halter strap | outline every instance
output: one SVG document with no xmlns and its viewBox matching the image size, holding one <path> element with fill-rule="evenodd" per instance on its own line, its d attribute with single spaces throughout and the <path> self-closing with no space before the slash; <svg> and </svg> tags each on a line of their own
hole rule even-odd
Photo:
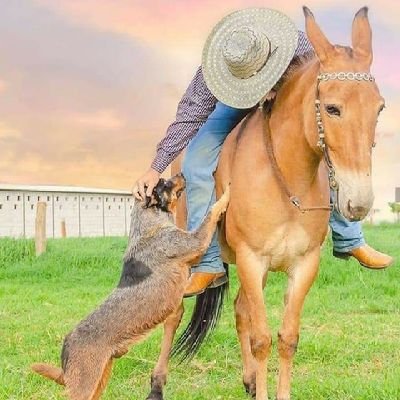
<svg viewBox="0 0 400 400">
<path fill-rule="evenodd" d="M 321 107 L 319 86 L 321 82 L 330 81 L 328 80 L 351 81 L 359 81 L 374 82 L 375 78 L 368 72 L 333 72 L 331 73 L 325 72 L 318 74 L 317 79 L 315 103 L 316 120 L 317 124 L 318 136 L 319 137 L 317 145 L 323 152 L 324 159 L 328 169 L 329 184 L 331 189 L 336 193 L 339 187 L 335 177 L 335 170 L 332 162 L 330 158 L 328 148 L 325 142 L 325 131 L 321 114 Z M 335 205 L 337 196 L 335 194 L 335 200 L 334 205 Z"/>
<path fill-rule="evenodd" d="M 266 149 L 268 157 L 270 161 L 271 166 L 275 176 L 281 189 L 286 195 L 291 203 L 301 212 L 304 213 L 308 211 L 325 210 L 331 211 L 333 209 L 333 205 L 325 206 L 317 206 L 303 207 L 299 198 L 291 192 L 279 167 L 277 163 L 273 148 L 271 134 L 267 117 L 272 102 L 268 103 L 269 108 L 265 109 L 260 105 L 259 109 L 262 115 L 263 127 L 263 135 Z"/>
<path fill-rule="evenodd" d="M 370 73 L 366 72 L 335 72 L 331 73 L 321 73 L 317 76 L 318 81 L 323 81 L 334 80 L 336 79 L 340 81 L 348 80 L 353 81 L 362 81 L 373 82 L 376 80 L 375 79 Z"/>
<path fill-rule="evenodd" d="M 290 191 L 276 160 L 273 150 L 271 135 L 267 119 L 267 114 L 271 111 L 272 107 L 273 101 L 266 102 L 261 101 L 258 108 L 262 114 L 264 139 L 268 157 L 275 176 L 281 189 L 286 195 L 291 203 L 302 213 L 309 211 L 320 210 L 327 210 L 332 211 L 337 201 L 337 194 L 339 187 L 335 177 L 335 169 L 329 155 L 328 147 L 325 142 L 325 131 L 321 114 L 321 107 L 319 87 L 320 82 L 331 80 L 345 81 L 345 80 L 362 82 L 360 81 L 374 82 L 375 78 L 370 73 L 364 72 L 335 72 L 331 73 L 319 73 L 317 79 L 315 103 L 315 107 L 318 136 L 318 146 L 323 153 L 324 160 L 328 170 L 329 185 L 334 193 L 334 202 L 328 206 L 319 206 L 303 207 L 299 198 Z M 266 103 L 266 107 L 263 106 Z"/>
</svg>

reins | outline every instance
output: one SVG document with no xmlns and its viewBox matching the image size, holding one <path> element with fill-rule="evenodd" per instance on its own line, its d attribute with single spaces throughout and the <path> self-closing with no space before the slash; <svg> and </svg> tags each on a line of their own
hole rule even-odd
<svg viewBox="0 0 400 400">
<path fill-rule="evenodd" d="M 336 73 L 320 73 L 317 78 L 315 105 L 316 118 L 318 134 L 318 146 L 323 153 L 324 160 L 328 170 L 329 185 L 334 193 L 334 201 L 328 206 L 317 206 L 303 207 L 298 196 L 292 193 L 289 188 L 277 163 L 273 149 L 271 133 L 268 125 L 269 121 L 267 117 L 272 108 L 273 101 L 269 101 L 264 108 L 264 102 L 260 102 L 259 109 L 262 114 L 264 140 L 269 160 L 272 168 L 281 190 L 285 193 L 289 200 L 300 212 L 304 213 L 309 211 L 322 210 L 327 210 L 332 211 L 336 205 L 337 199 L 337 194 L 339 187 L 335 177 L 335 169 L 329 155 L 328 147 L 325 142 L 325 131 L 321 114 L 321 106 L 319 86 L 321 81 L 336 80 L 343 81 L 345 80 L 374 82 L 374 78 L 370 73 L 350 72 L 340 72 Z"/>
</svg>

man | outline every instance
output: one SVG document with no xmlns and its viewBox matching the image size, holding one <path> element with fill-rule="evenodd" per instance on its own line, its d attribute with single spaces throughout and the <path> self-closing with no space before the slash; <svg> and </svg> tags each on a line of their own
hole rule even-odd
<svg viewBox="0 0 400 400">
<path fill-rule="evenodd" d="M 232 13 L 218 23 L 208 38 L 204 48 L 202 66 L 199 68 L 179 104 L 175 121 L 170 125 L 164 138 L 157 146 L 157 153 L 148 171 L 136 182 L 133 191 L 136 198 L 143 198 L 150 195 L 161 174 L 183 149 L 187 147 L 183 164 L 183 172 L 187 180 L 188 230 L 197 229 L 210 207 L 215 201 L 215 188 L 213 174 L 216 168 L 222 144 L 229 133 L 256 104 L 274 96 L 271 90 L 294 58 L 313 51 L 312 47 L 304 33 L 297 30 L 291 20 L 280 12 L 264 8 L 251 8 Z M 381 269 L 390 265 L 394 259 L 373 249 L 365 243 L 360 222 L 348 222 L 336 210 L 331 213 L 330 222 L 334 247 L 334 256 L 341 258 L 355 257 L 362 266 L 374 269 Z M 198 295 L 209 287 L 216 287 L 226 282 L 226 276 L 220 256 L 220 250 L 216 235 L 198 266 L 192 268 L 192 272 L 185 296 Z"/>
</svg>

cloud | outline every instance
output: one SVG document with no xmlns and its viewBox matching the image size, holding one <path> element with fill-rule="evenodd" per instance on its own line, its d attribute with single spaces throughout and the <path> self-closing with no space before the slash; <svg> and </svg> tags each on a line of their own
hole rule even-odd
<svg viewBox="0 0 400 400">
<path fill-rule="evenodd" d="M 5 91 L 5 90 L 7 87 L 7 83 L 3 80 L 0 79 L 0 93 L 4 91 Z"/>
<path fill-rule="evenodd" d="M 88 186 L 129 188 L 135 178 L 147 168 L 154 153 L 156 144 L 173 118 L 177 103 L 200 60 L 203 43 L 215 23 L 226 14 L 237 9 L 250 6 L 248 0 L 196 0 L 176 1 L 154 0 L 150 2 L 135 0 L 33 0 L 21 2 L 3 2 L 0 29 L 0 51 L 2 58 L 0 65 L 0 178 L 9 182 L 74 184 Z M 400 143 L 397 135 L 400 130 L 397 116 L 400 105 L 398 64 L 399 30 L 395 17 L 400 9 L 400 1 L 381 0 L 378 7 L 372 7 L 370 12 L 374 33 L 375 53 L 374 72 L 389 106 L 380 119 L 378 145 L 374 153 L 375 160 L 377 204 L 383 208 L 387 198 L 391 198 L 394 184 L 400 186 L 395 174 L 387 172 L 399 170 L 398 157 Z M 349 43 L 351 23 L 358 6 L 346 0 L 327 1 L 309 0 L 308 4 L 328 36 L 335 42 Z M 286 1 L 270 0 L 267 6 L 284 11 L 302 27 L 305 23 L 301 8 L 303 1 Z M 265 0 L 251 0 L 251 6 L 266 6 Z"/>
<path fill-rule="evenodd" d="M 67 18 L 71 18 L 75 23 L 89 25 L 101 30 L 117 32 L 149 40 L 149 42 L 171 40 L 185 41 L 185 37 L 191 38 L 210 29 L 217 21 L 228 13 L 243 8 L 253 6 L 274 8 L 282 11 L 300 22 L 304 20 L 302 9 L 304 2 L 300 0 L 291 0 L 283 2 L 279 0 L 270 0 L 267 5 L 264 0 L 233 0 L 221 0 L 217 2 L 213 0 L 188 0 L 184 1 L 172 0 L 166 2 L 162 0 L 152 0 L 151 4 L 138 0 L 119 0 L 110 2 L 109 0 L 90 0 L 82 1 L 60 0 L 56 2 L 49 0 L 35 0 L 38 4 L 56 11 Z M 337 18 L 339 14 L 348 14 L 347 19 L 352 20 L 356 11 L 363 6 L 363 1 L 358 4 L 350 3 L 346 0 L 325 1 L 323 3 L 319 0 L 310 0 L 306 3 L 314 12 L 318 20 L 321 13 L 329 13 L 333 20 Z M 395 0 L 381 0 L 378 7 L 371 7 L 370 14 L 372 18 L 381 21 L 389 26 L 398 27 L 396 16 L 400 11 L 400 3 Z"/>
<path fill-rule="evenodd" d="M 379 132 L 383 132 L 395 134 L 400 134 L 400 124 L 399 120 L 398 115 L 400 108 L 400 95 L 398 99 L 390 98 L 386 100 L 387 105 L 380 115 L 378 120 L 377 131 Z"/>
<path fill-rule="evenodd" d="M 122 118 L 118 116 L 115 110 L 104 109 L 106 110 L 100 110 L 90 113 L 82 113 L 76 112 L 66 117 L 70 122 L 86 129 L 104 130 L 111 131 L 120 130 L 126 125 L 126 121 Z"/>
<path fill-rule="evenodd" d="M 0 94 L 0 179 L 10 182 L 73 183 L 86 185 L 123 187 L 146 168 L 152 157 L 156 144 L 173 116 L 179 96 L 178 81 L 183 76 L 178 74 L 175 81 L 170 79 L 169 61 L 154 50 L 149 50 L 137 40 L 121 35 L 96 31 L 64 19 L 43 7 L 33 6 L 27 2 L 17 4 L 10 1 L 2 7 L 3 22 L 0 26 L 0 50 L 2 57 L 0 68 L 1 82 L 7 82 L 7 96 Z"/>
<path fill-rule="evenodd" d="M 4 140 L 8 139 L 13 138 L 13 139 L 21 137 L 21 132 L 18 130 L 12 127 L 11 127 L 6 123 L 2 121 L 0 121 L 0 140 Z"/>
<path fill-rule="evenodd" d="M 302 10 L 303 0 L 293 0 L 289 1 L 271 0 L 266 5 L 265 0 L 252 0 L 249 4 L 248 0 L 204 0 L 200 1 L 190 0 L 185 1 L 171 0 L 167 2 L 163 0 L 154 0 L 150 3 L 137 0 L 90 0 L 82 1 L 60 0 L 56 2 L 51 0 L 34 0 L 38 4 L 79 25 L 88 27 L 103 32 L 111 32 L 133 38 L 148 46 L 176 60 L 187 68 L 192 68 L 200 62 L 201 50 L 207 36 L 215 24 L 223 17 L 233 11 L 251 6 L 274 8 L 286 13 L 295 20 L 300 28 L 304 28 L 304 18 Z M 314 12 L 317 20 L 335 42 L 349 43 L 351 24 L 356 11 L 363 6 L 363 1 L 356 4 L 347 0 L 339 0 L 331 1 L 309 0 L 307 4 Z M 400 13 L 400 3 L 396 0 L 381 0 L 378 7 L 371 7 L 370 18 L 374 31 L 378 31 L 385 28 L 393 31 L 393 35 L 377 41 L 378 48 L 390 42 L 390 37 L 394 38 L 399 36 L 399 28 L 396 16 Z M 397 39 L 397 50 L 400 44 Z"/>
</svg>

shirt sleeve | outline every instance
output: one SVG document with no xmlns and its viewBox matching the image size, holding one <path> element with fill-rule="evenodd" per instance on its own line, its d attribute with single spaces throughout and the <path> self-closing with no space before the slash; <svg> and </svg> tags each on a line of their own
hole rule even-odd
<svg viewBox="0 0 400 400">
<path fill-rule="evenodd" d="M 307 36 L 304 31 L 299 31 L 298 34 L 299 34 L 298 39 L 298 45 L 295 52 L 295 56 L 300 56 L 304 54 L 309 52 L 314 51 L 314 50 L 310 42 L 307 37 Z"/>
<path fill-rule="evenodd" d="M 169 126 L 163 139 L 158 143 L 156 155 L 151 165 L 151 167 L 161 173 L 165 170 L 168 166 L 188 144 L 195 135 L 214 109 L 217 101 L 208 88 L 205 82 L 202 71 L 200 66 L 178 105 L 175 121 Z"/>
</svg>

